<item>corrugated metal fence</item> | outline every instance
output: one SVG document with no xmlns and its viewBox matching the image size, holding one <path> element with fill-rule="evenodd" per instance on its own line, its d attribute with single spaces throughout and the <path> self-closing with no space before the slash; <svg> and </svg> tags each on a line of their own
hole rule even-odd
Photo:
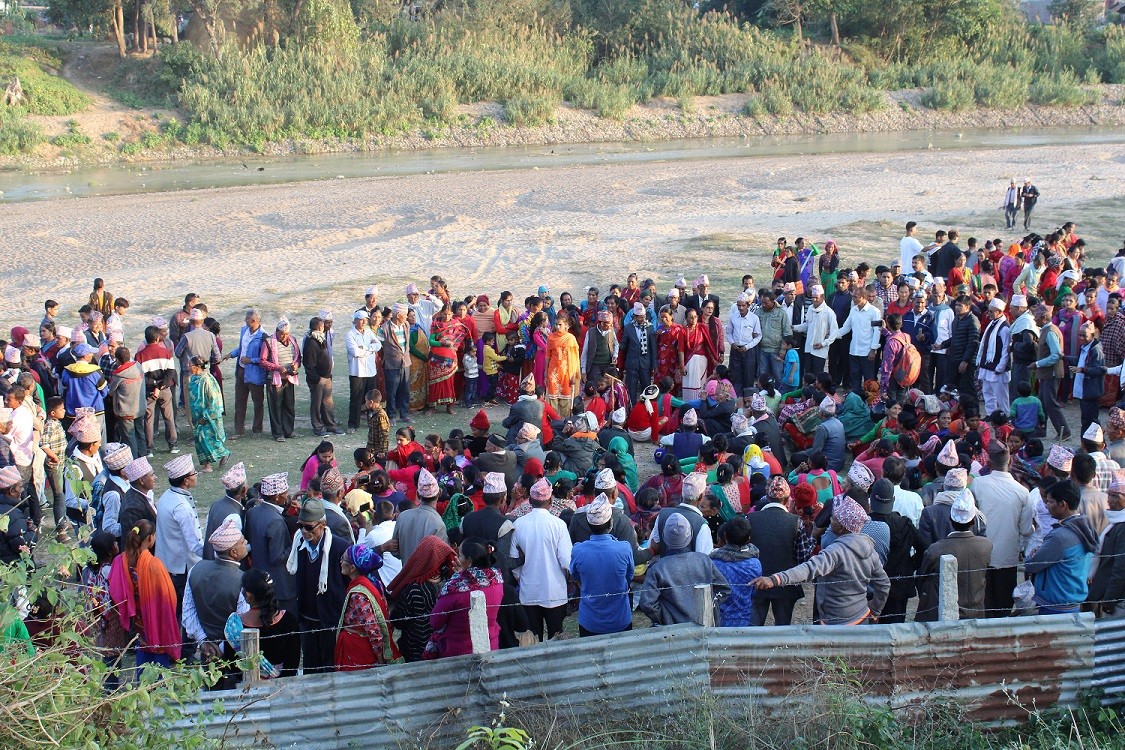
<svg viewBox="0 0 1125 750">
<path fill-rule="evenodd" d="M 1026 719 L 1028 711 L 1056 704 L 1073 705 L 1079 692 L 1096 685 L 1114 696 L 1125 694 L 1125 621 L 1094 621 L 1091 615 L 1079 615 L 859 627 L 794 626 L 781 628 L 711 629 L 685 625 L 550 643 L 532 647 L 358 672 L 272 681 L 249 690 L 206 694 L 200 704 L 191 708 L 183 723 L 201 725 L 212 737 L 225 737 L 228 747 L 394 750 L 437 739 L 437 746 L 455 746 L 470 725 L 488 723 L 498 713 L 501 699 L 524 704 L 566 705 L 572 713 L 603 708 L 607 700 L 631 711 L 659 711 L 669 707 L 673 685 L 693 692 L 710 687 L 718 696 L 753 699 L 764 709 L 780 706 L 804 680 L 824 669 L 825 660 L 839 659 L 853 669 L 872 699 L 900 709 L 939 699 L 953 699 L 979 721 Z M 225 712 L 210 715 L 217 700 Z"/>
</svg>

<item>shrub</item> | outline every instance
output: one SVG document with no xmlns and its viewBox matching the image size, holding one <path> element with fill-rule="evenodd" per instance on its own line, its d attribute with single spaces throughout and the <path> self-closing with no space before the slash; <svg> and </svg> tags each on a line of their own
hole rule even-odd
<svg viewBox="0 0 1125 750">
<path fill-rule="evenodd" d="M 1027 103 L 1029 96 L 1027 71 L 1008 67 L 982 67 L 977 75 L 974 91 L 974 97 L 977 104 L 990 108 L 1017 108 Z"/>
<path fill-rule="evenodd" d="M 43 139 L 42 129 L 39 125 L 26 119 L 24 110 L 20 108 L 15 108 L 0 106 L 0 154 L 7 155 L 20 155 L 30 153 Z"/>
<path fill-rule="evenodd" d="M 956 79 L 938 82 L 922 95 L 921 101 L 923 105 L 931 109 L 958 112 L 972 108 L 974 101 L 974 91 L 966 82 Z"/>
<path fill-rule="evenodd" d="M 505 105 L 505 116 L 509 123 L 516 126 L 534 126 L 555 123 L 558 100 L 548 96 L 538 95 L 521 95 L 509 100 Z"/>
<path fill-rule="evenodd" d="M 1065 71 L 1056 75 L 1041 74 L 1036 76 L 1030 86 L 1029 93 L 1030 100 L 1036 104 L 1069 107 L 1076 107 L 1096 103 L 1098 96 L 1096 92 L 1083 88 L 1075 74 Z"/>
</svg>

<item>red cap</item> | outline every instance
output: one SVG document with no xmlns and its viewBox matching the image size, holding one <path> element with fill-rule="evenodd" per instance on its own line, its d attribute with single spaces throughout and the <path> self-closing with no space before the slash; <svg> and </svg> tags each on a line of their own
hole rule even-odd
<svg viewBox="0 0 1125 750">
<path fill-rule="evenodd" d="M 540 478 L 544 477 L 545 471 L 541 460 L 533 457 L 526 460 L 526 461 L 523 467 L 523 472 L 528 475 Z"/>
<path fill-rule="evenodd" d="M 491 426 L 488 416 L 482 408 L 472 419 L 469 424 L 471 429 L 482 430 L 489 430 Z"/>
</svg>

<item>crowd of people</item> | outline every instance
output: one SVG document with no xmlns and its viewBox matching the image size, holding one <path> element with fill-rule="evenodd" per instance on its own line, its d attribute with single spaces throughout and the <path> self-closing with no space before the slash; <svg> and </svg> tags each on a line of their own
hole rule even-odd
<svg viewBox="0 0 1125 750">
<path fill-rule="evenodd" d="M 115 664 L 130 644 L 140 665 L 198 658 L 233 665 L 244 628 L 258 629 L 267 676 L 360 668 L 472 653 L 470 612 L 481 591 L 492 650 L 557 637 L 574 615 L 580 636 L 630 631 L 638 611 L 656 625 L 713 621 L 723 627 L 787 625 L 811 583 L 815 623 L 852 625 L 936 620 L 940 557 L 956 557 L 961 618 L 1092 611 L 1113 617 L 1125 596 L 1125 414 L 1117 404 L 1125 335 L 1119 280 L 1125 268 L 1125 246 L 1106 267 L 1094 267 L 1072 222 L 1045 236 L 961 242 L 954 228 L 922 245 L 912 221 L 887 265 L 845 267 L 836 243 L 779 238 L 764 284 L 747 275 L 726 308 L 705 274 L 664 288 L 630 273 L 623 284 L 554 296 L 542 285 L 517 308 L 512 292 L 455 298 L 439 275 L 386 308 L 371 286 L 344 336 L 349 386 L 348 420 L 336 420 L 332 391 L 335 333 L 328 309 L 313 318 L 301 343 L 283 317 L 268 336 L 255 309 L 224 355 L 217 324 L 194 293 L 169 321 L 154 319 L 135 354 L 122 344 L 128 301 L 112 298 L 99 279 L 77 326 L 62 325 L 52 300 L 37 335 L 16 327 L 6 348 L 0 432 L 1 561 L 27 565 L 51 493 L 55 533 L 62 542 L 81 537 L 97 558 L 81 572 L 100 648 Z M 243 462 L 229 467 L 220 366 L 234 360 L 233 439 L 263 431 L 263 400 L 276 441 L 295 437 L 295 391 L 303 369 L 317 446 L 300 465 L 249 478 Z M 413 424 L 419 413 L 467 408 L 467 428 L 418 437 Z M 222 468 L 225 492 L 200 519 L 192 492 L 199 472 Z M 160 421 L 169 451 L 166 492 L 154 497 L 153 443 Z M 177 450 L 177 388 L 199 460 Z M 326 436 L 366 432 L 346 468 Z M 1062 407 L 1077 400 L 1081 418 L 1072 425 Z M 710 585 L 711 600 L 696 598 L 699 585 Z"/>
</svg>

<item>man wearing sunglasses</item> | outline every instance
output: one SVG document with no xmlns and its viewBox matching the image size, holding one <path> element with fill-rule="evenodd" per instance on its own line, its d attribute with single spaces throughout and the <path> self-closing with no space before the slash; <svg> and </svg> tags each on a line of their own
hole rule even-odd
<svg viewBox="0 0 1125 750">
<path fill-rule="evenodd" d="M 347 583 L 342 574 L 340 561 L 348 545 L 348 540 L 332 534 L 326 523 L 326 512 L 322 499 L 314 498 L 304 502 L 298 517 L 299 526 L 287 564 L 287 570 L 296 576 L 297 606 L 302 634 L 302 652 L 305 673 L 326 672 L 334 671 L 335 630 L 343 608 Z"/>
</svg>

